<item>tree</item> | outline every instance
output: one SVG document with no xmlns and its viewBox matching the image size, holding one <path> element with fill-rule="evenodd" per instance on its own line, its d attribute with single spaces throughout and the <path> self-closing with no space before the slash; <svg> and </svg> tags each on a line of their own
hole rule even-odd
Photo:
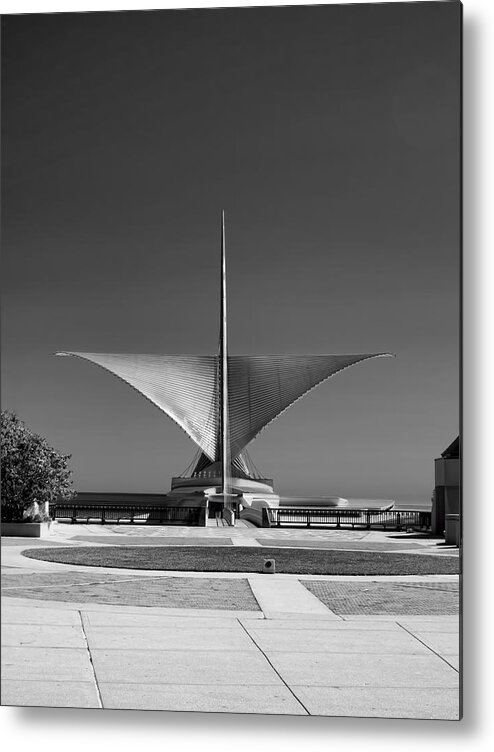
<svg viewBox="0 0 494 752">
<path fill-rule="evenodd" d="M 42 521 L 48 518 L 44 511 L 45 502 L 53 502 L 60 499 L 68 500 L 74 496 L 71 478 L 72 473 L 67 464 L 72 455 L 63 455 L 48 445 L 45 439 L 31 431 L 12 411 L 1 411 L 1 479 L 2 491 L 1 516 L 3 521 Z"/>
</svg>

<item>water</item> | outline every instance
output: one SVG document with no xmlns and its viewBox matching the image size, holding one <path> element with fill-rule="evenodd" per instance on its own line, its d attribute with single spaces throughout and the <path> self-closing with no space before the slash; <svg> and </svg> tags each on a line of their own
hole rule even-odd
<svg viewBox="0 0 494 752">
<path fill-rule="evenodd" d="M 432 507 L 432 502 L 430 501 L 419 500 L 419 501 L 400 502 L 396 502 L 394 508 L 399 510 L 402 509 L 422 511 L 431 511 Z"/>
<path fill-rule="evenodd" d="M 375 509 L 388 508 L 394 503 L 393 509 L 402 510 L 431 511 L 431 502 L 422 500 L 403 502 L 395 502 L 391 499 L 348 498 L 344 503 L 338 505 L 339 508 L 356 509 Z M 281 501 L 295 507 L 302 503 L 305 505 L 324 506 L 324 501 L 325 497 L 295 497 L 281 496 Z M 327 497 L 328 506 L 334 506 L 334 497 Z"/>
</svg>

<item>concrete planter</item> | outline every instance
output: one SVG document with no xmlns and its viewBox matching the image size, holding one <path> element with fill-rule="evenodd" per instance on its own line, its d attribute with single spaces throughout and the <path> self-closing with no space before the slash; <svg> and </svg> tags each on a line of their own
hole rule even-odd
<svg viewBox="0 0 494 752">
<path fill-rule="evenodd" d="M 52 520 L 45 522 L 1 522 L 1 537 L 30 537 L 41 538 L 49 536 L 51 534 Z"/>
</svg>

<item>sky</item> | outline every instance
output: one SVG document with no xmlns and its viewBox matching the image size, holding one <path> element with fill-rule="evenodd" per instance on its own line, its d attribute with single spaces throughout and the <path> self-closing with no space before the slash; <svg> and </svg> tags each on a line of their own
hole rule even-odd
<svg viewBox="0 0 494 752">
<path fill-rule="evenodd" d="M 371 360 L 338 374 L 295 404 L 248 447 L 254 462 L 282 494 L 395 499 L 401 503 L 429 501 L 434 483 L 433 461 L 458 434 L 459 410 L 460 134 L 460 6 L 455 1 L 401 4 L 254 8 L 9 16 L 2 19 L 2 409 L 10 409 L 57 448 L 71 454 L 75 488 L 80 491 L 165 492 L 193 458 L 195 446 L 173 422 L 131 388 L 86 361 L 53 358 L 54 351 L 215 354 L 218 343 L 220 212 L 226 213 L 230 353 L 235 354 L 302 354 L 392 352 L 397 358 Z"/>
</svg>

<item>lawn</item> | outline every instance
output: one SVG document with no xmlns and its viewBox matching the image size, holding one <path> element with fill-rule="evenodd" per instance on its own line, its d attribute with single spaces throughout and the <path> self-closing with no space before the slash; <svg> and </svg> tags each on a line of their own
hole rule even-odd
<svg viewBox="0 0 494 752">
<path fill-rule="evenodd" d="M 24 551 L 23 555 L 29 558 L 67 564 L 88 566 L 154 570 L 214 572 L 261 572 L 266 558 L 275 559 L 276 573 L 339 575 L 406 575 L 459 574 L 459 562 L 457 557 L 384 552 L 307 550 L 295 549 L 244 547 L 216 547 L 188 546 L 166 547 L 101 546 L 97 547 L 77 547 L 30 549 Z"/>
</svg>

